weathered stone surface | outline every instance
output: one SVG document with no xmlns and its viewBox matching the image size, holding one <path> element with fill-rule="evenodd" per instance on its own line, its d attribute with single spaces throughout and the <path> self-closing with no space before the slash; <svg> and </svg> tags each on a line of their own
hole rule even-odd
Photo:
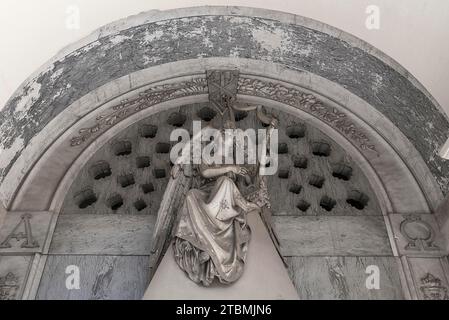
<svg viewBox="0 0 449 320">
<path fill-rule="evenodd" d="M 17 253 L 21 254 L 26 253 L 42 252 L 48 237 L 49 230 L 53 213 L 49 212 L 9 212 L 6 216 L 3 224 L 0 224 L 0 253 Z"/>
<path fill-rule="evenodd" d="M 126 257 L 110 256 L 61 256 L 56 255 L 49 256 L 45 268 L 40 284 L 36 299 L 41 300 L 118 300 L 136 300 L 141 299 L 149 282 L 148 273 L 148 256 L 130 256 Z M 68 290 L 66 286 L 66 279 L 69 275 L 65 273 L 67 267 L 72 265 L 79 267 L 80 273 L 80 289 Z"/>
<path fill-rule="evenodd" d="M 413 142 L 424 158 L 444 191 L 448 192 L 449 174 L 447 162 L 436 156 L 438 150 L 445 142 L 449 128 L 448 120 L 425 95 L 403 76 L 382 61 L 363 50 L 330 35 L 299 25 L 289 24 L 258 17 L 233 16 L 229 15 L 217 15 L 193 16 L 180 19 L 170 19 L 129 28 L 118 33 L 103 37 L 65 56 L 25 85 L 20 92 L 9 101 L 6 108 L 0 113 L 0 139 L 4 154 L 1 164 L 1 178 L 5 176 L 14 162 L 33 137 L 53 118 L 69 105 L 90 91 L 114 79 L 145 68 L 174 61 L 207 57 L 235 57 L 248 58 L 278 63 L 294 70 L 305 70 L 336 82 L 375 107 L 387 117 Z"/>
<path fill-rule="evenodd" d="M 0 256 L 0 300 L 17 300 L 21 298 L 25 285 L 26 280 L 28 276 L 32 256 Z"/>
<path fill-rule="evenodd" d="M 152 242 L 153 233 L 156 217 L 147 215 L 141 216 L 119 215 L 101 215 L 69 214 L 59 217 L 53 237 L 50 249 L 51 254 L 95 254 L 118 255 L 149 255 Z"/>
<path fill-rule="evenodd" d="M 428 257 L 432 256 L 439 257 L 446 254 L 445 243 L 436 220 L 435 215 L 431 214 L 412 215 L 390 214 L 389 216 L 398 250 L 401 255 L 424 256 Z"/>
<path fill-rule="evenodd" d="M 371 217 L 331 216 L 307 217 L 277 216 L 273 218 L 274 228 L 280 242 L 281 252 L 283 256 L 371 256 L 392 255 L 392 253 L 383 217 Z"/>
<path fill-rule="evenodd" d="M 412 295 L 415 299 L 426 300 L 449 300 L 449 284 L 447 276 L 449 269 L 449 264 L 445 258 L 420 258 L 404 257 L 403 259 L 404 263 L 408 265 L 408 269 L 410 270 L 409 287 L 412 288 Z"/>
<path fill-rule="evenodd" d="M 290 257 L 286 259 L 290 275 L 298 291 L 300 299 L 322 299 L 331 300 L 366 299 L 370 300 L 375 299 L 390 300 L 403 299 L 403 296 L 397 262 L 395 257 Z M 370 275 L 366 273 L 367 266 L 376 266 L 379 268 L 380 284 L 379 289 L 367 289 L 366 284 L 366 279 Z"/>
</svg>

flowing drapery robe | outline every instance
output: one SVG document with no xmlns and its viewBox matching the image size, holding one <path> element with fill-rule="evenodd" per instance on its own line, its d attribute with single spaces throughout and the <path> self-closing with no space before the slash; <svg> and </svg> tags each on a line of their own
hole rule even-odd
<svg viewBox="0 0 449 320">
<path fill-rule="evenodd" d="M 255 209 L 255 205 L 245 200 L 233 180 L 226 176 L 220 176 L 212 188 L 192 189 L 188 192 L 180 213 L 179 223 L 175 233 L 174 250 L 176 262 L 187 274 L 192 281 L 208 287 L 216 277 L 222 283 L 229 284 L 239 279 L 243 272 L 246 255 L 250 237 L 250 230 L 246 222 L 246 214 Z"/>
</svg>

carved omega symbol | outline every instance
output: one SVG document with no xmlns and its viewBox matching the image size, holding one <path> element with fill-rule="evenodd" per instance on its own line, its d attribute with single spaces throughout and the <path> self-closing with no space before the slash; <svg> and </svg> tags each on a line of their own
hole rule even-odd
<svg viewBox="0 0 449 320">
<path fill-rule="evenodd" d="M 434 243 L 435 237 L 435 233 L 430 224 L 422 220 L 420 216 L 416 215 L 407 215 L 400 225 L 400 230 L 402 234 L 408 241 L 408 243 L 405 247 L 406 250 L 438 250 L 439 248 Z"/>
</svg>

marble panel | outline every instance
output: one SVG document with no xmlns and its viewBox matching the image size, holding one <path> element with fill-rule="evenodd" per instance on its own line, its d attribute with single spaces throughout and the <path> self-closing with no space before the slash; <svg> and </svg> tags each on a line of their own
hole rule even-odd
<svg viewBox="0 0 449 320">
<path fill-rule="evenodd" d="M 370 300 L 379 299 L 393 300 L 398 299 L 403 299 L 403 295 L 398 267 L 397 258 L 391 257 L 290 257 L 286 259 L 290 275 L 298 291 L 300 299 L 329 300 L 366 299 Z M 366 272 L 368 266 L 377 266 L 379 271 L 379 289 L 367 289 L 366 282 L 371 273 Z"/>
<path fill-rule="evenodd" d="M 77 214 L 66 214 L 59 217 L 53 238 L 50 248 L 50 253 L 55 254 L 94 254 L 117 255 L 148 255 L 150 252 L 154 228 L 156 217 L 152 215 L 115 215 L 105 214 L 101 215 Z"/>
<path fill-rule="evenodd" d="M 274 229 L 279 239 L 282 255 L 287 256 L 343 256 L 347 255 L 352 256 L 387 256 L 392 255 L 392 251 L 383 217 L 356 216 L 300 217 L 284 216 L 273 217 Z"/>
<path fill-rule="evenodd" d="M 53 255 L 48 258 L 40 284 L 37 295 L 37 300 L 136 300 L 141 299 L 149 282 L 148 273 L 148 264 L 149 260 L 148 256 L 70 256 Z M 66 273 L 67 266 L 75 266 L 79 268 L 80 282 L 80 288 L 69 290 L 66 286 L 66 279 L 71 275 Z"/>
</svg>

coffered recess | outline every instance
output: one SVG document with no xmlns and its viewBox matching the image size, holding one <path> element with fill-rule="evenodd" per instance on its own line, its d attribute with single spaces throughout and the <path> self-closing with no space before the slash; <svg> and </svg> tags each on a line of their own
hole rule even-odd
<svg viewBox="0 0 449 320">
<path fill-rule="evenodd" d="M 183 128 L 192 132 L 192 121 L 201 121 L 203 127 L 210 125 L 220 126 L 221 118 L 208 103 L 198 103 L 159 113 L 139 121 L 113 137 L 87 161 L 70 188 L 65 198 L 61 213 L 112 214 L 157 214 L 161 200 L 167 185 L 172 164 L 170 160 L 170 149 L 176 142 L 170 141 L 170 134 L 174 128 Z M 279 169 L 276 175 L 268 176 L 269 189 L 272 201 L 274 215 L 382 215 L 382 211 L 368 180 L 359 167 L 343 149 L 330 138 L 312 126 L 283 112 L 267 109 L 268 112 L 276 116 L 280 120 L 279 137 Z M 263 128 L 253 113 L 240 112 L 235 114 L 238 127 L 244 130 L 248 128 Z M 177 122 L 173 119 L 183 119 Z"/>
</svg>

